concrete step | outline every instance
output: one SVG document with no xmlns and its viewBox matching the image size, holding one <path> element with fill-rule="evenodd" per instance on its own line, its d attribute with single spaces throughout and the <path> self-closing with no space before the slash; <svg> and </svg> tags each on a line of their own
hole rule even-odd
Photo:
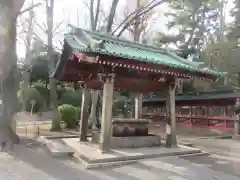
<svg viewBox="0 0 240 180">
<path fill-rule="evenodd" d="M 181 141 L 179 141 L 179 144 L 190 147 L 194 147 L 193 143 Z"/>
<path fill-rule="evenodd" d="M 116 166 L 120 166 L 128 164 L 140 162 L 145 159 L 161 157 L 174 156 L 182 157 L 195 156 L 208 155 L 208 153 L 204 153 L 197 149 L 196 150 L 188 151 L 186 155 L 186 153 L 181 153 L 177 152 L 173 153 L 165 153 L 161 155 L 159 154 L 140 155 L 136 156 L 120 157 L 104 159 L 92 161 L 91 160 L 89 161 L 86 157 L 82 156 L 84 155 L 74 154 L 74 158 L 82 164 L 83 164 L 86 169 L 93 169 L 107 167 Z M 181 155 L 178 155 L 179 154 Z"/>
<path fill-rule="evenodd" d="M 129 164 L 136 163 L 139 161 L 135 160 L 130 160 L 128 161 L 119 161 L 115 162 L 99 163 L 90 163 L 85 165 L 85 168 L 88 169 L 104 168 L 105 167 L 121 166 Z"/>
<path fill-rule="evenodd" d="M 211 154 L 207 152 L 202 152 L 204 151 L 197 153 L 193 153 L 181 155 L 178 156 L 181 158 L 187 157 L 198 156 L 207 156 Z"/>
<path fill-rule="evenodd" d="M 38 138 L 38 142 L 40 142 L 45 145 L 46 148 L 51 155 L 55 157 L 72 157 L 74 154 L 74 150 L 68 146 L 60 139 L 48 139 L 44 137 L 43 138 L 42 136 Z"/>
</svg>

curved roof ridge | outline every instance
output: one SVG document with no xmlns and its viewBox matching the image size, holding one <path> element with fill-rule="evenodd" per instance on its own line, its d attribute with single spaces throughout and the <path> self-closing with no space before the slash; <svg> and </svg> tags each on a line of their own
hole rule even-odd
<svg viewBox="0 0 240 180">
<path fill-rule="evenodd" d="M 103 40 L 111 41 L 111 42 L 125 45 L 130 46 L 134 48 L 145 48 L 147 50 L 156 51 L 154 52 L 162 53 L 166 53 L 166 51 L 165 49 L 161 49 L 154 46 L 149 45 L 141 44 L 127 40 L 121 39 L 123 38 L 116 37 L 109 35 L 104 34 L 100 32 L 87 30 L 82 28 L 77 28 L 73 26 L 71 27 L 75 29 L 76 30 L 81 30 L 86 32 L 86 33 L 91 35 L 92 36 L 97 36 L 94 38 L 98 38 L 100 37 L 105 39 Z M 72 34 L 75 34 L 76 36 L 76 31 L 75 33 Z M 71 34 L 72 33 L 67 33 L 67 34 Z"/>
</svg>

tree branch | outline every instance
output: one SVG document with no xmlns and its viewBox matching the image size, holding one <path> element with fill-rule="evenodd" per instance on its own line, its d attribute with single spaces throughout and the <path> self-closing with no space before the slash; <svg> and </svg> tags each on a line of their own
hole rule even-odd
<svg viewBox="0 0 240 180">
<path fill-rule="evenodd" d="M 31 6 L 18 13 L 18 15 L 22 15 L 22 14 L 31 10 L 34 9 L 34 8 L 42 5 L 42 3 L 38 3 L 36 4 Z"/>
<path fill-rule="evenodd" d="M 90 12 L 90 8 L 88 3 L 87 0 L 84 0 L 83 3 L 88 9 Z"/>
<path fill-rule="evenodd" d="M 43 32 L 47 34 L 47 29 L 45 29 L 38 23 L 34 20 L 34 22 Z"/>
<path fill-rule="evenodd" d="M 66 30 L 58 30 L 60 31 L 56 31 L 53 35 L 54 38 L 56 35 L 61 33 L 65 31 Z"/>
<path fill-rule="evenodd" d="M 53 31 L 53 33 L 54 35 L 56 31 L 64 22 L 64 20 L 61 21 L 61 22 L 57 24 Z"/>
<path fill-rule="evenodd" d="M 157 0 L 153 0 L 146 5 L 141 8 L 137 9 L 128 15 L 117 27 L 112 33 L 113 36 L 119 28 L 125 23 L 133 16 L 134 16 L 134 17 L 142 11 L 147 8 L 155 2 Z"/>
<path fill-rule="evenodd" d="M 167 0 L 162 0 L 158 2 L 146 9 L 139 13 L 135 15 L 124 25 L 122 29 L 117 35 L 117 37 L 121 36 L 121 35 L 127 28 L 132 22 L 133 21 L 138 17 L 143 15 L 147 13 L 152 10 L 159 5 L 165 2 Z"/>
</svg>

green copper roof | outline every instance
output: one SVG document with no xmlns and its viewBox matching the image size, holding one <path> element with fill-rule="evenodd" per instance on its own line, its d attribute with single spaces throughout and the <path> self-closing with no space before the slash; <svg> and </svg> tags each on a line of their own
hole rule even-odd
<svg viewBox="0 0 240 180">
<path fill-rule="evenodd" d="M 65 34 L 65 39 L 68 44 L 75 50 L 79 52 L 94 53 L 98 53 L 104 55 L 112 56 L 139 61 L 155 64 L 169 66 L 167 67 L 175 68 L 183 70 L 190 72 L 199 73 L 206 75 L 213 76 L 216 80 L 221 74 L 221 73 L 214 71 L 206 69 L 200 69 L 198 63 L 191 62 L 187 60 L 176 55 L 172 52 L 154 47 L 152 46 L 144 45 L 124 40 L 110 36 L 102 34 L 98 32 L 94 32 L 76 28 L 75 27 L 72 33 Z M 90 37 L 94 41 L 100 41 L 102 42 L 101 46 L 90 46 L 89 41 Z"/>
<path fill-rule="evenodd" d="M 233 90 L 231 91 L 221 91 L 203 92 L 189 93 L 185 93 L 177 95 L 176 96 L 176 101 L 182 101 L 199 100 L 208 100 L 225 99 L 229 99 L 240 98 L 240 91 Z M 165 97 L 154 97 L 150 98 L 146 97 L 143 100 L 143 102 L 148 102 L 165 101 Z"/>
</svg>

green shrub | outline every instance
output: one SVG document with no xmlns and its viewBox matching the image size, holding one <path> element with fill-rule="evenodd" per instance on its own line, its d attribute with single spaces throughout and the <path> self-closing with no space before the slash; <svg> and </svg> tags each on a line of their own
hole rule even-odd
<svg viewBox="0 0 240 180">
<path fill-rule="evenodd" d="M 76 109 L 76 120 L 79 121 L 81 116 L 81 108 L 79 107 L 75 107 Z"/>
<path fill-rule="evenodd" d="M 61 99 L 63 93 L 66 93 L 64 92 L 69 91 L 64 87 L 58 87 L 57 90 L 58 99 Z"/>
<path fill-rule="evenodd" d="M 67 104 L 64 104 L 60 106 L 59 105 L 58 110 L 61 116 L 63 122 L 64 121 L 66 123 L 66 127 L 69 128 L 74 128 L 76 127 L 77 119 L 77 111 L 75 107 L 71 105 Z"/>
<path fill-rule="evenodd" d="M 42 97 L 39 91 L 35 88 L 29 88 L 26 90 L 27 109 L 25 110 L 30 111 L 31 111 L 32 106 L 31 102 L 34 101 L 35 101 L 35 105 L 33 107 L 33 112 L 39 112 L 40 109 L 42 105 Z"/>
<path fill-rule="evenodd" d="M 124 115 L 125 117 L 127 112 L 128 107 L 126 107 L 128 98 L 124 96 L 119 96 L 115 99 L 117 100 L 114 100 L 113 105 L 113 114 L 114 116 L 118 116 L 120 114 Z"/>
<path fill-rule="evenodd" d="M 47 88 L 46 88 L 44 84 L 43 84 L 37 83 L 39 84 L 34 84 L 33 87 L 39 91 L 43 99 L 43 109 L 45 110 L 49 107 L 50 99 L 50 90 Z"/>
<path fill-rule="evenodd" d="M 47 100 L 49 99 L 50 94 L 50 90 L 47 88 L 46 88 L 44 84 L 43 84 L 37 83 L 39 84 L 34 84 L 33 87 L 34 88 L 38 90 L 43 98 Z"/>
<path fill-rule="evenodd" d="M 62 93 L 62 94 L 59 101 L 60 105 L 64 104 L 68 104 L 76 107 L 80 107 L 81 105 L 82 94 L 81 91 L 72 91 L 68 90 L 68 91 Z"/>
</svg>

